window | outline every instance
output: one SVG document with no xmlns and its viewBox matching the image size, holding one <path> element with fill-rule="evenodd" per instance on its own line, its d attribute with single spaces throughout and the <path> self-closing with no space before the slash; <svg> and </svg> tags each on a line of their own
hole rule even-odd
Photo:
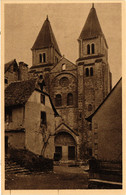
<svg viewBox="0 0 126 195">
<path fill-rule="evenodd" d="M 92 54 L 96 53 L 95 52 L 95 45 L 93 43 L 91 46 L 92 50 Z"/>
<path fill-rule="evenodd" d="M 12 110 L 10 109 L 6 109 L 5 112 L 5 121 L 8 122 L 12 122 Z"/>
<path fill-rule="evenodd" d="M 45 95 L 41 94 L 41 103 L 45 105 Z"/>
<path fill-rule="evenodd" d="M 89 74 L 89 70 L 90 69 L 86 68 L 86 75 L 88 78 Z"/>
<path fill-rule="evenodd" d="M 46 62 L 46 55 L 47 54 L 43 53 L 43 62 Z"/>
<path fill-rule="evenodd" d="M 39 54 L 39 62 L 41 63 L 45 63 L 46 61 L 46 53 L 42 53 L 44 54 Z"/>
<path fill-rule="evenodd" d="M 64 64 L 66 63 L 62 64 L 62 70 L 66 70 L 66 64 Z"/>
<path fill-rule="evenodd" d="M 39 54 L 39 61 L 41 64 L 42 60 L 42 54 Z"/>
<path fill-rule="evenodd" d="M 62 106 L 62 98 L 60 94 L 57 94 L 55 100 L 55 104 L 58 108 L 58 106 Z"/>
<path fill-rule="evenodd" d="M 90 54 L 90 45 L 88 43 L 87 48 L 87 54 Z"/>
<path fill-rule="evenodd" d="M 73 94 L 69 93 L 67 96 L 67 105 L 73 105 Z"/>
<path fill-rule="evenodd" d="M 88 111 L 92 111 L 92 105 L 90 103 L 88 106 Z"/>
<path fill-rule="evenodd" d="M 5 78 L 5 84 L 8 84 L 8 80 L 9 79 Z"/>
<path fill-rule="evenodd" d="M 66 77 L 62 77 L 59 82 L 59 84 L 63 87 L 67 87 L 69 84 L 69 79 Z"/>
<path fill-rule="evenodd" d="M 40 126 L 45 125 L 46 125 L 46 112 L 41 112 L 41 119 Z"/>
<path fill-rule="evenodd" d="M 90 71 L 90 75 L 93 76 L 93 68 L 91 66 Z"/>
</svg>

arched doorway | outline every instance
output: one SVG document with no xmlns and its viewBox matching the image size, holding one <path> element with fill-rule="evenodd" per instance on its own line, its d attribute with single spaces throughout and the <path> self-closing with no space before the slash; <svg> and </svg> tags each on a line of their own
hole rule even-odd
<svg viewBox="0 0 126 195">
<path fill-rule="evenodd" d="M 68 160 L 75 160 L 76 158 L 76 143 L 74 138 L 73 137 L 73 136 L 66 132 L 59 132 L 55 137 L 55 155 L 56 153 L 59 157 L 59 160 L 67 161 Z"/>
</svg>

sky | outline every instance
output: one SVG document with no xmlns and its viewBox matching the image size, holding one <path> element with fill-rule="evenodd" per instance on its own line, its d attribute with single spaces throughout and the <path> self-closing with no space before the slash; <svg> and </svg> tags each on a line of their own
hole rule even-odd
<svg viewBox="0 0 126 195">
<path fill-rule="evenodd" d="M 48 14 L 48 16 L 59 47 L 62 55 L 65 55 L 66 58 L 76 64 L 76 61 L 79 56 L 78 39 L 82 29 L 84 25 L 90 10 L 92 6 L 92 3 L 77 3 L 77 0 L 76 3 L 39 3 L 30 4 L 32 3 L 10 4 L 6 4 L 4 14 L 4 23 L 5 37 L 4 41 L 5 63 L 6 63 L 14 59 L 18 62 L 22 61 L 26 63 L 30 66 L 32 65 L 32 53 L 31 49 L 42 26 Z M 94 6 L 96 10 L 101 27 L 107 41 L 109 49 L 108 50 L 108 60 L 112 74 L 112 85 L 114 86 L 121 76 L 122 58 L 122 44 L 121 11 L 121 3 L 95 3 Z"/>
</svg>

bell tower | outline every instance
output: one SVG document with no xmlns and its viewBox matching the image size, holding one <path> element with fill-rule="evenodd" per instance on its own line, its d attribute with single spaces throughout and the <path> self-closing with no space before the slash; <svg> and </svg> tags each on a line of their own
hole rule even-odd
<svg viewBox="0 0 126 195">
<path fill-rule="evenodd" d="M 93 113 L 102 102 L 110 91 L 111 89 L 111 75 L 108 62 L 108 47 L 107 42 L 103 33 L 97 16 L 96 9 L 94 8 L 94 4 L 92 4 L 92 8 L 91 8 L 88 16 L 84 26 L 78 39 L 79 47 L 79 57 L 76 62 L 77 63 L 78 71 L 78 126 L 80 134 L 80 139 L 81 147 L 80 151 L 84 151 L 84 154 L 80 154 L 81 157 L 88 153 L 89 150 L 91 154 L 91 146 L 90 133 L 91 135 L 90 128 L 90 124 L 84 119 Z"/>
<path fill-rule="evenodd" d="M 61 56 L 61 54 L 55 37 L 49 20 L 47 15 L 47 17 L 35 41 L 31 50 L 32 50 L 32 65 L 31 69 L 40 70 L 44 71 L 46 67 L 48 69 L 58 62 L 60 60 Z"/>
</svg>

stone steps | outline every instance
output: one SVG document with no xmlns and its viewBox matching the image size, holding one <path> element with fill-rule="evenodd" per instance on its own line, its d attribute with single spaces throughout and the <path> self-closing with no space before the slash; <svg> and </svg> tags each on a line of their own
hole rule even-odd
<svg viewBox="0 0 126 195">
<path fill-rule="evenodd" d="M 18 164 L 17 163 L 10 160 L 5 156 L 5 173 L 8 174 L 23 174 L 24 175 L 29 174 L 27 175 L 31 174 L 31 171 L 23 167 L 22 167 Z"/>
</svg>

